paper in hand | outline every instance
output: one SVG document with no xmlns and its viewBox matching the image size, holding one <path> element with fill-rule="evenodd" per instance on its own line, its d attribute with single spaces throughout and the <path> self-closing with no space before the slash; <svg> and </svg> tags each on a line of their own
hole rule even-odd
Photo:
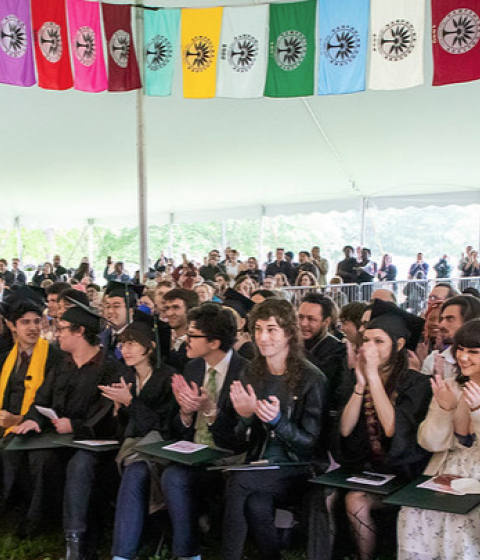
<svg viewBox="0 0 480 560">
<path fill-rule="evenodd" d="M 43 407 L 36 405 L 35 407 L 38 411 L 38 412 L 51 420 L 55 420 L 59 418 L 57 414 L 53 409 L 49 408 Z"/>
</svg>

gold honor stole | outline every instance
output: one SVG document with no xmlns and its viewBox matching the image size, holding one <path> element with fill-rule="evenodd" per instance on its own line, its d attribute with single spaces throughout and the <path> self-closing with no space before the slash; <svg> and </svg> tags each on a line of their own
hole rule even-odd
<svg viewBox="0 0 480 560">
<path fill-rule="evenodd" d="M 25 415 L 34 401 L 37 390 L 43 384 L 45 373 L 45 368 L 49 347 L 49 343 L 40 337 L 35 345 L 24 382 L 25 390 L 20 414 Z M 11 374 L 16 365 L 18 350 L 18 343 L 15 343 L 6 360 L 3 366 L 0 378 L 0 406 L 3 406 L 3 402 L 6 388 Z M 4 437 L 10 432 L 12 428 L 8 428 L 4 433 Z"/>
</svg>

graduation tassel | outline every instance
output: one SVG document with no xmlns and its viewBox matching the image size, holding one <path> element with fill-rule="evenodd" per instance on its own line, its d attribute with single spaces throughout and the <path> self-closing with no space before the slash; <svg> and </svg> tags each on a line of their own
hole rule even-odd
<svg viewBox="0 0 480 560">
<path fill-rule="evenodd" d="M 158 318 L 155 314 L 154 317 L 154 334 L 156 347 L 157 361 L 157 366 L 160 367 L 162 360 L 160 345 L 160 341 L 158 329 Z"/>
<path fill-rule="evenodd" d="M 128 284 L 125 284 L 125 292 L 126 312 L 126 319 L 128 325 L 130 322 L 130 295 L 128 287 Z"/>
</svg>

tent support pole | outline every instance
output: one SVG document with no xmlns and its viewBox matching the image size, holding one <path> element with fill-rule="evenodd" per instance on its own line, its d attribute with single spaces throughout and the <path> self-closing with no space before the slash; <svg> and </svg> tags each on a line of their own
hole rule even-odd
<svg viewBox="0 0 480 560">
<path fill-rule="evenodd" d="M 174 213 L 170 213 L 169 216 L 169 258 L 173 258 L 173 254 L 174 236 L 173 232 L 174 220 Z"/>
<path fill-rule="evenodd" d="M 138 204 L 139 226 L 140 276 L 141 279 L 144 273 L 148 272 L 148 232 L 147 209 L 147 183 L 146 170 L 145 137 L 144 102 L 143 89 L 139 88 L 136 92 L 137 141 L 137 159 L 138 181 Z M 144 39 L 143 16 L 143 9 L 136 9 L 136 24 L 137 52 L 142 52 Z M 136 4 L 139 5 L 140 1 L 136 0 Z"/>
<path fill-rule="evenodd" d="M 88 219 L 87 223 L 88 245 L 88 255 L 90 266 L 93 267 L 94 259 L 94 251 L 93 234 L 94 220 L 92 219 Z"/>
<path fill-rule="evenodd" d="M 258 246 L 259 266 L 263 265 L 262 264 L 262 260 L 264 253 L 264 233 L 265 225 L 266 207 L 261 205 L 261 213 L 259 221 L 259 244 Z"/>
<path fill-rule="evenodd" d="M 66 262 L 67 262 L 67 266 L 69 265 L 77 249 L 81 243 L 87 231 L 88 226 L 85 226 L 80 235 L 73 249 Z M 89 264 L 92 265 L 92 263 Z"/>
<path fill-rule="evenodd" d="M 224 252 L 227 245 L 226 223 L 225 220 L 222 220 L 222 251 Z"/>
<path fill-rule="evenodd" d="M 23 252 L 23 246 L 21 234 L 21 229 L 20 218 L 18 215 L 14 220 L 15 230 L 16 228 L 17 248 L 17 256 L 20 260 L 20 262 L 22 262 Z"/>
<path fill-rule="evenodd" d="M 365 197 L 362 198 L 361 215 L 361 228 L 360 243 L 363 248 L 366 244 L 366 231 L 367 221 L 368 203 L 368 199 Z"/>
</svg>

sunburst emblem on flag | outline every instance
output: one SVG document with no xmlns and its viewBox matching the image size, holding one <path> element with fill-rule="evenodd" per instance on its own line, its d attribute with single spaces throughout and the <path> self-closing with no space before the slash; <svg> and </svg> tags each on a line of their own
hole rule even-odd
<svg viewBox="0 0 480 560">
<path fill-rule="evenodd" d="M 82 65 L 89 67 L 94 63 L 96 58 L 96 48 L 95 33 L 92 28 L 85 26 L 78 29 L 76 35 L 74 46 L 74 51 L 77 58 Z"/>
<path fill-rule="evenodd" d="M 438 28 L 437 34 L 440 44 L 444 50 L 452 54 L 464 54 L 476 46 L 480 37 L 480 18 L 473 10 L 462 8 L 451 12 L 443 19 Z"/>
<path fill-rule="evenodd" d="M 156 71 L 166 66 L 172 58 L 172 46 L 170 41 L 165 37 L 161 35 L 156 35 L 147 45 L 145 53 L 147 63 L 147 67 L 149 70 Z"/>
<path fill-rule="evenodd" d="M 9 15 L 2 20 L 0 28 L 0 44 L 4 52 L 9 56 L 13 58 L 19 58 L 23 56 L 27 49 L 27 36 L 24 22 L 20 20 L 14 15 Z"/>
<path fill-rule="evenodd" d="M 377 40 L 378 51 L 389 61 L 399 61 L 405 59 L 414 49 L 417 41 L 415 29 L 411 23 L 403 19 L 399 19 L 388 24 L 381 30 Z"/>
<path fill-rule="evenodd" d="M 305 36 L 301 32 L 294 30 L 290 30 L 281 34 L 277 39 L 274 55 L 275 60 L 277 64 L 282 70 L 289 71 L 295 70 L 297 68 L 301 65 L 305 57 L 307 50 L 307 41 Z"/>
<path fill-rule="evenodd" d="M 347 65 L 355 59 L 360 49 L 360 35 L 356 29 L 348 25 L 344 25 L 333 29 L 326 39 L 324 45 L 324 53 L 331 64 L 338 66 L 343 66 Z"/>
<path fill-rule="evenodd" d="M 197 72 L 202 72 L 208 69 L 211 65 L 215 56 L 215 50 L 212 42 L 208 37 L 202 36 L 198 36 L 193 38 L 192 42 L 186 48 L 184 52 L 184 60 L 187 67 L 190 71 Z"/>
<path fill-rule="evenodd" d="M 63 45 L 60 26 L 53 22 L 45 22 L 40 29 L 38 33 L 38 39 L 41 51 L 44 56 L 49 62 L 56 63 L 61 59 L 63 51 Z"/>
<path fill-rule="evenodd" d="M 228 50 L 228 60 L 232 67 L 237 72 L 247 72 L 252 69 L 256 61 L 259 50 L 259 44 L 256 38 L 248 34 L 243 34 L 235 38 Z"/>
<path fill-rule="evenodd" d="M 122 68 L 126 68 L 128 64 L 129 59 L 130 47 L 130 34 L 122 29 L 118 29 L 112 36 L 110 40 L 109 46 L 109 50 L 112 57 L 115 63 Z"/>
</svg>

